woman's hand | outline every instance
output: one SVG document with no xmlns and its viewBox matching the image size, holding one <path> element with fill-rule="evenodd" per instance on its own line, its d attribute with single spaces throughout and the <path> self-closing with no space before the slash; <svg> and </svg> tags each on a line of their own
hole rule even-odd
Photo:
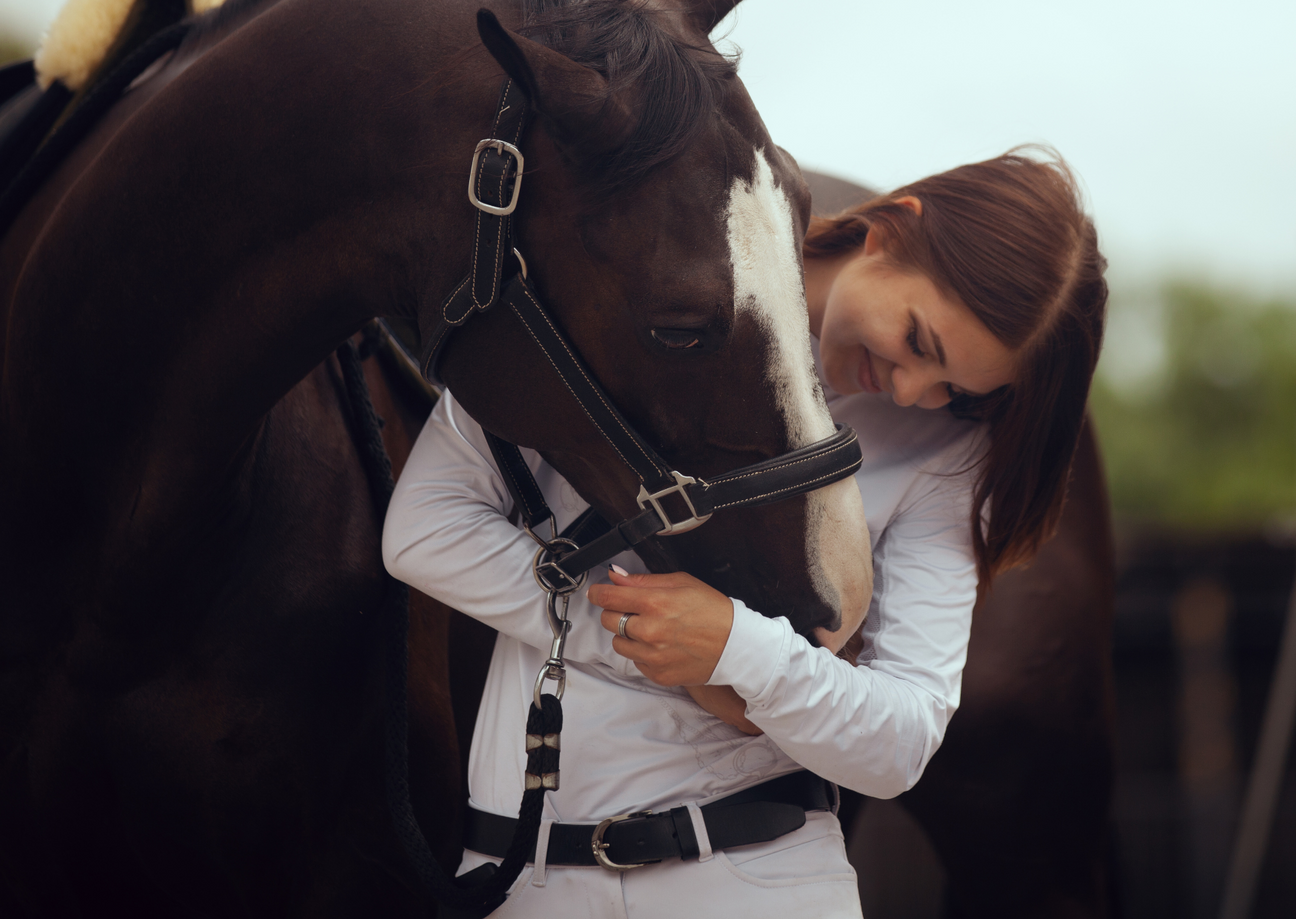
<svg viewBox="0 0 1296 919">
<path fill-rule="evenodd" d="M 684 685 L 695 702 L 710 714 L 750 735 L 764 733 L 745 717 L 746 702 L 729 686 L 706 686 L 726 643 L 732 626 L 733 608 L 729 598 L 685 573 L 662 575 L 624 575 L 614 569 L 610 574 L 613 585 L 594 584 L 589 591 L 590 601 L 605 608 L 600 620 L 604 628 L 613 633 L 613 649 L 634 662 L 648 678 L 664 686 Z M 621 638 L 618 632 L 623 615 L 631 614 L 625 627 L 627 638 Z"/>
<path fill-rule="evenodd" d="M 664 686 L 695 686 L 705 684 L 710 678 L 726 645 L 733 623 L 733 605 L 728 597 L 686 573 L 624 575 L 612 570 L 610 577 L 612 584 L 595 584 L 588 589 L 588 597 L 593 604 L 604 608 L 601 618 L 602 627 L 613 633 L 613 648 L 619 654 L 634 662 L 640 671 L 652 681 Z M 617 632 L 624 614 L 632 614 L 626 622 L 624 639 Z"/>
</svg>

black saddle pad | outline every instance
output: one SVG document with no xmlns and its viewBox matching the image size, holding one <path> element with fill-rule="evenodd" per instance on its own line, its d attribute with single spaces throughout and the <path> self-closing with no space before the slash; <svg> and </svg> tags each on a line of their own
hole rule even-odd
<svg viewBox="0 0 1296 919">
<path fill-rule="evenodd" d="M 0 69 L 0 193 L 9 188 L 38 148 L 68 104 L 72 94 L 61 82 L 55 82 L 47 91 L 42 91 L 35 81 L 35 73 L 32 61 L 23 61 Z"/>
</svg>

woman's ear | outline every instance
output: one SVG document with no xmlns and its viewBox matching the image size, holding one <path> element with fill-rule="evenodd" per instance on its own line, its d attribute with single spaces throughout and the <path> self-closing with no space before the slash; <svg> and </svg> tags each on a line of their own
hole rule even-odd
<svg viewBox="0 0 1296 919">
<path fill-rule="evenodd" d="M 915 215 L 921 217 L 923 209 L 921 200 L 913 196 L 904 196 L 895 200 L 895 203 L 903 206 L 913 211 Z"/>
<path fill-rule="evenodd" d="M 863 250 L 865 255 L 873 255 L 885 248 L 888 241 L 885 226 L 880 223 L 875 223 L 870 226 L 864 242 Z M 921 200 L 916 197 L 908 195 L 895 199 L 893 203 L 909 209 L 917 216 L 921 216 L 923 208 Z"/>
<path fill-rule="evenodd" d="M 876 254 L 884 248 L 885 238 L 885 227 L 879 222 L 874 222 L 869 228 L 864 240 L 863 251 L 866 256 L 872 256 Z"/>
</svg>

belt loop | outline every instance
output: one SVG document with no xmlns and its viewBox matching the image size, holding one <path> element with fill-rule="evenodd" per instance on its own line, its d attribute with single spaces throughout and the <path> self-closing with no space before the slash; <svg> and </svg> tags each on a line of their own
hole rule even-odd
<svg viewBox="0 0 1296 919">
<path fill-rule="evenodd" d="M 537 836 L 534 867 L 531 884 L 537 887 L 546 887 L 546 876 L 547 858 L 551 828 L 555 821 L 547 818 L 541 820 Z"/>
<path fill-rule="evenodd" d="M 687 806 L 696 838 L 699 851 L 698 862 L 705 862 L 713 859 L 713 852 L 705 822 L 701 810 L 697 804 L 690 802 Z"/>
</svg>

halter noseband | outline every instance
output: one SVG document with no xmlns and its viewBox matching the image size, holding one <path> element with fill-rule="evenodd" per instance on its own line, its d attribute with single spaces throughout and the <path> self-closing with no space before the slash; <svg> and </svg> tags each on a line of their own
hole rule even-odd
<svg viewBox="0 0 1296 919">
<path fill-rule="evenodd" d="M 767 504 L 804 494 L 853 475 L 863 461 L 855 431 L 839 423 L 833 435 L 797 450 L 706 480 L 676 472 L 620 413 L 548 313 L 528 281 L 525 262 L 513 246 L 511 216 L 519 200 L 524 161 L 519 147 L 529 102 L 513 80 L 505 80 L 491 137 L 480 141 L 474 151 L 468 189 L 469 201 L 478 209 L 472 269 L 442 305 L 424 351 L 421 370 L 427 379 L 436 382 L 438 362 L 453 331 L 473 316 L 498 302 L 508 307 L 546 357 L 593 424 L 642 483 L 636 499 L 641 512 L 613 526 L 591 510 L 550 541 L 535 535 L 537 526 L 554 518 L 517 447 L 487 432 L 488 442 L 529 534 L 541 545 L 535 572 L 545 591 L 567 593 L 578 588 L 588 570 L 654 536 L 677 535 L 702 525 L 718 510 Z M 520 270 L 504 282 L 504 264 L 512 255 Z"/>
</svg>

